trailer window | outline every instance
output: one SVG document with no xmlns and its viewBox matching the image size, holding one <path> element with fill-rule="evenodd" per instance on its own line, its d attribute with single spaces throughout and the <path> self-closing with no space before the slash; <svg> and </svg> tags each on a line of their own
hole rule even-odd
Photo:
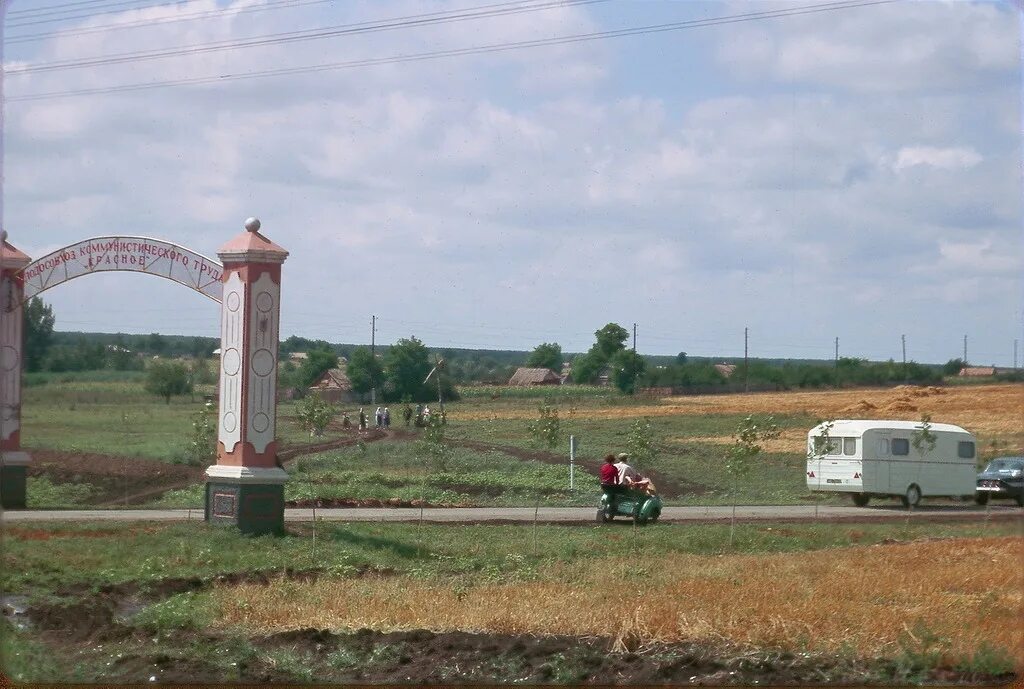
<svg viewBox="0 0 1024 689">
<path fill-rule="evenodd" d="M 843 438 L 843 454 L 846 456 L 852 456 L 856 454 L 856 438 Z"/>
<path fill-rule="evenodd" d="M 966 459 L 973 458 L 975 454 L 975 443 L 968 441 L 960 441 L 958 444 L 958 457 Z"/>
<path fill-rule="evenodd" d="M 827 454 L 833 456 L 838 456 L 842 454 L 841 445 L 842 447 L 842 438 L 829 438 L 829 444 Z"/>
<path fill-rule="evenodd" d="M 894 438 L 891 442 L 891 448 L 893 456 L 904 456 L 909 455 L 909 440 L 902 438 Z"/>
</svg>

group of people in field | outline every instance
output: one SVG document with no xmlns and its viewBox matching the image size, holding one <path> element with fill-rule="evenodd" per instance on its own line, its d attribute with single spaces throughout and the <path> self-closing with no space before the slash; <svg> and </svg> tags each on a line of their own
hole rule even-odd
<svg viewBox="0 0 1024 689">
<path fill-rule="evenodd" d="M 414 410 L 407 402 L 402 409 L 402 415 L 406 427 L 410 426 L 415 418 L 416 427 L 425 427 L 430 425 L 432 411 L 429 407 L 419 403 Z M 378 406 L 374 413 L 375 428 L 382 430 L 388 430 L 391 426 L 391 413 L 389 407 L 382 407 Z M 358 430 L 365 431 L 368 427 L 368 417 L 364 408 L 360 407 L 357 416 Z M 342 423 L 345 428 L 351 428 L 351 421 L 347 412 L 342 415 Z M 443 413 L 440 417 L 443 424 L 444 420 Z"/>
</svg>

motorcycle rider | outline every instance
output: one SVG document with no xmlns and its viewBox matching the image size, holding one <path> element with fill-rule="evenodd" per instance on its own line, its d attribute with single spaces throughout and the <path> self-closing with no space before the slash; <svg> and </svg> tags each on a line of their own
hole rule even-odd
<svg viewBox="0 0 1024 689">
<path fill-rule="evenodd" d="M 605 463 L 601 466 L 600 473 L 600 478 L 602 490 L 608 495 L 609 501 L 613 509 L 615 505 L 618 494 L 622 492 L 622 488 L 620 484 L 620 475 L 616 465 L 616 457 L 609 453 L 604 459 Z"/>
</svg>

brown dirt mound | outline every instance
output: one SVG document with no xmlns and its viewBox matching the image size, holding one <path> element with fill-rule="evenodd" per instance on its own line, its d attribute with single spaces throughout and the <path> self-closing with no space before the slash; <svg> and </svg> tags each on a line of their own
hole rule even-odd
<svg viewBox="0 0 1024 689">
<path fill-rule="evenodd" d="M 892 401 L 884 407 L 884 411 L 889 412 L 913 412 L 918 411 L 918 407 L 912 403 L 910 399 L 906 397 L 901 397 Z"/>
<path fill-rule="evenodd" d="M 842 414 L 866 414 L 877 410 L 877 406 L 863 399 L 856 403 L 843 408 L 838 411 Z"/>
</svg>

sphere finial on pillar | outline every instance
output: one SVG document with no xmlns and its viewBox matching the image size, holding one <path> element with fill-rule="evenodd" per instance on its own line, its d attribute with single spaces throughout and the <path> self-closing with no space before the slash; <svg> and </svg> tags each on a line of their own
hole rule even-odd
<svg viewBox="0 0 1024 689">
<path fill-rule="evenodd" d="M 255 233 L 260 229 L 261 223 L 259 219 L 255 217 L 250 217 L 245 221 L 244 226 L 247 231 Z"/>
</svg>

